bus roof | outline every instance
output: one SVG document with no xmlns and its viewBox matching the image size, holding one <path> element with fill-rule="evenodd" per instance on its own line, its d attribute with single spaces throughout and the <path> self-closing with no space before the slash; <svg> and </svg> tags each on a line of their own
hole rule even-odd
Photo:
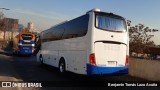
<svg viewBox="0 0 160 90">
<path fill-rule="evenodd" d="M 85 13 L 88 14 L 90 12 L 94 12 L 98 14 L 99 15 L 104 15 L 116 18 L 121 19 L 126 19 L 123 17 L 112 13 L 102 12 L 100 9 L 96 8 L 91 10 L 90 10 L 87 12 Z M 57 26 L 65 23 L 69 21 L 67 19 L 66 21 L 59 23 L 53 26 L 52 27 L 41 32 L 40 34 L 45 33 L 47 33 L 49 31 L 51 31 L 49 30 Z M 75 18 L 74 17 L 74 19 L 75 19 Z"/>
<path fill-rule="evenodd" d="M 100 15 L 105 15 L 115 17 L 117 18 L 124 19 L 124 17 L 111 13 L 106 12 L 102 12 L 100 9 L 96 8 L 94 9 L 93 9 L 87 12 L 87 13 L 92 12 L 94 12 Z"/>
</svg>

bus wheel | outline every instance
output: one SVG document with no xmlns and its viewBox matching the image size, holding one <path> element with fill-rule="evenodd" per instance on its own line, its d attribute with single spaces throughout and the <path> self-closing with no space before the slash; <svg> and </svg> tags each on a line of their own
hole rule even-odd
<svg viewBox="0 0 160 90">
<path fill-rule="evenodd" d="M 43 60 L 42 55 L 40 55 L 39 60 L 41 65 L 45 64 L 43 62 Z"/>
<path fill-rule="evenodd" d="M 66 69 L 65 68 L 65 63 L 62 59 L 59 64 L 59 72 L 63 74 L 64 74 Z"/>
</svg>

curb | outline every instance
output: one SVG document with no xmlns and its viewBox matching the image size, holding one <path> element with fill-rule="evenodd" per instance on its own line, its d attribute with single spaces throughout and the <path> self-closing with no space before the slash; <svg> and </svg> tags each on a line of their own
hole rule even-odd
<svg viewBox="0 0 160 90">
<path fill-rule="evenodd" d="M 14 54 L 10 51 L 5 51 L 0 49 L 0 54 L 7 55 L 8 56 L 12 56 Z"/>
</svg>

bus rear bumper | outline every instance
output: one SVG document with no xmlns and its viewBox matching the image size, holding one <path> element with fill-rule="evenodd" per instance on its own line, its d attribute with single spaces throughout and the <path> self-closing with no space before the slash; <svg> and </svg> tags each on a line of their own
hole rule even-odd
<svg viewBox="0 0 160 90">
<path fill-rule="evenodd" d="M 91 75 L 100 74 L 128 74 L 128 66 L 120 67 L 106 67 L 98 66 L 94 66 L 90 64 L 87 64 L 87 75 Z"/>
<path fill-rule="evenodd" d="M 19 52 L 20 55 L 32 55 L 34 53 L 30 52 L 26 53 L 24 52 Z"/>
</svg>

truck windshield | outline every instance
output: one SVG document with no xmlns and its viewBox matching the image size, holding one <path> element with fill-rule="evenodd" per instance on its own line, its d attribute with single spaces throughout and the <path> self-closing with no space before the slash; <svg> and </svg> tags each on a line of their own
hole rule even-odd
<svg viewBox="0 0 160 90">
<path fill-rule="evenodd" d="M 125 20 L 117 18 L 110 17 L 101 15 L 96 15 L 96 28 L 102 29 L 103 30 L 112 31 L 125 32 L 126 30 L 126 25 Z"/>
</svg>

